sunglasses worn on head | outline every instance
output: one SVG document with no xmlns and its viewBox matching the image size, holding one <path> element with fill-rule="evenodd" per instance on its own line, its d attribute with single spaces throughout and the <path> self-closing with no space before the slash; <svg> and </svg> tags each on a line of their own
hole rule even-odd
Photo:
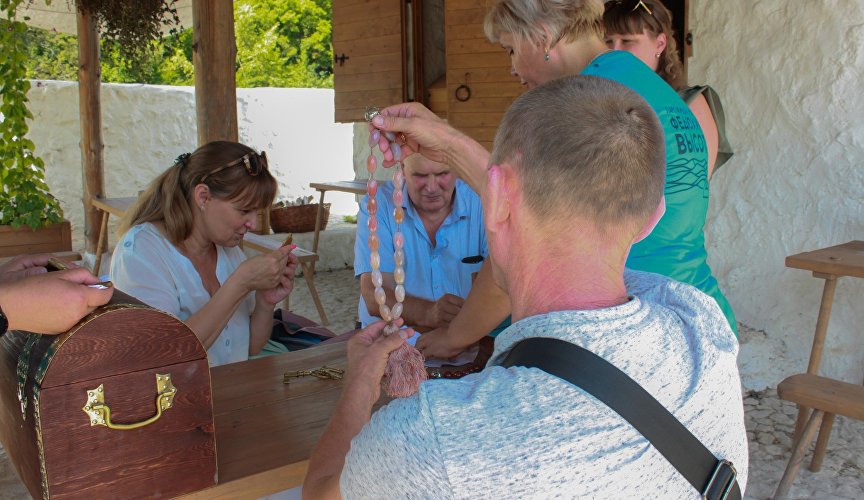
<svg viewBox="0 0 864 500">
<path fill-rule="evenodd" d="M 260 154 L 253 151 L 246 154 L 240 158 L 214 170 L 204 176 L 201 180 L 202 182 L 208 177 L 226 169 L 239 165 L 243 165 L 247 173 L 251 176 L 257 176 L 264 170 L 268 170 L 268 165 L 266 152 L 262 151 Z"/>
<path fill-rule="evenodd" d="M 649 15 L 653 16 L 652 10 L 641 0 L 633 1 L 635 0 L 612 0 L 610 3 L 618 5 L 622 5 L 626 7 L 633 6 L 627 10 L 631 12 L 635 11 L 640 7 L 644 9 Z"/>
</svg>

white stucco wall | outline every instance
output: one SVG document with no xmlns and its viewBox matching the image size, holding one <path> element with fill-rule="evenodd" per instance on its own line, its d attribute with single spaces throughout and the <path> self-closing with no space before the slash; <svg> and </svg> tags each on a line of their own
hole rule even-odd
<svg viewBox="0 0 864 500">
<path fill-rule="evenodd" d="M 352 152 L 352 125 L 333 123 L 333 91 L 328 89 L 263 89 L 238 89 L 238 117 L 240 141 L 267 152 L 270 167 L 279 183 L 279 196 L 291 199 L 316 193 L 308 183 L 353 179 Z M 180 153 L 194 150 L 197 140 L 194 89 L 190 87 L 102 84 L 103 132 L 106 194 L 111 197 L 134 196 L 162 171 L 169 167 Z M 45 160 L 47 181 L 52 193 L 58 198 L 73 228 L 74 248 L 82 250 L 84 242 L 78 89 L 76 82 L 34 81 L 29 96 L 33 118 L 29 136 L 36 145 L 36 152 Z M 326 201 L 332 203 L 331 214 L 356 214 L 357 207 L 353 194 L 327 193 Z"/>
<path fill-rule="evenodd" d="M 694 53 L 689 63 L 690 83 L 709 83 L 720 91 L 736 156 L 712 179 L 710 212 L 706 230 L 711 263 L 740 321 L 766 332 L 766 338 L 743 339 L 740 363 L 761 366 L 761 377 L 750 384 L 774 385 L 787 375 L 805 370 L 824 281 L 805 271 L 784 268 L 784 258 L 788 255 L 864 238 L 864 100 L 859 89 L 864 79 L 864 3 L 859 0 L 808 1 L 766 0 L 690 0 L 690 24 L 694 39 Z M 823 373 L 860 384 L 864 367 L 864 280 L 844 277 L 838 284 L 823 361 Z"/>
</svg>

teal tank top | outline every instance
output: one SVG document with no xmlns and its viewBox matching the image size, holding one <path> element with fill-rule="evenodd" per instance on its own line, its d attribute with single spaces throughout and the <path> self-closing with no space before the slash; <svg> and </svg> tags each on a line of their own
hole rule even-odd
<svg viewBox="0 0 864 500">
<path fill-rule="evenodd" d="M 603 77 L 623 84 L 641 95 L 657 113 L 665 134 L 666 158 L 666 177 L 665 190 L 666 212 L 650 235 L 632 247 L 626 263 L 627 268 L 661 274 L 696 287 L 715 299 L 725 315 L 733 331 L 738 336 L 737 325 L 732 308 L 721 291 L 707 261 L 703 230 L 708 207 L 709 189 L 707 174 L 708 156 L 706 144 L 700 125 L 686 104 L 670 86 L 652 70 L 630 53 L 622 51 L 611 51 L 600 55 L 591 62 L 582 74 Z"/>
</svg>

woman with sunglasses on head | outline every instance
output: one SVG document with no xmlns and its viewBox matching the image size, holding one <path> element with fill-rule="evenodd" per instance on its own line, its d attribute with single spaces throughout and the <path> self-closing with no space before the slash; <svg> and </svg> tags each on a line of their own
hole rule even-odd
<svg viewBox="0 0 864 500">
<path fill-rule="evenodd" d="M 666 212 L 650 235 L 632 246 L 626 264 L 629 269 L 658 273 L 694 286 L 713 298 L 721 308 L 733 332 L 737 333 L 737 324 L 732 310 L 708 264 L 703 232 L 709 197 L 707 178 L 708 155 L 702 130 L 689 108 L 671 87 L 653 71 L 627 51 L 609 51 L 604 41 L 603 23 L 604 5 L 602 0 L 498 0 L 491 3 L 483 26 L 488 39 L 501 45 L 511 56 L 511 73 L 530 88 L 567 75 L 586 74 L 614 80 L 630 88 L 645 98 L 657 114 L 664 128 L 667 168 L 665 194 Z M 483 193 L 490 154 L 482 145 L 455 129 L 419 103 L 403 103 L 385 108 L 372 122 L 372 127 L 401 134 L 403 156 L 416 151 L 448 165 L 478 193 Z M 417 345 L 427 356 L 447 358 L 459 353 L 491 331 L 507 318 L 510 298 L 493 280 L 488 260 L 482 268 L 462 309 L 446 330 L 432 332 L 418 338 Z M 385 156 L 385 166 L 393 162 L 386 137 L 381 133 L 379 144 Z"/>
<path fill-rule="evenodd" d="M 297 258 L 291 252 L 294 246 L 287 246 L 270 253 L 247 259 L 239 246 L 246 232 L 255 229 L 259 210 L 270 206 L 276 194 L 277 183 L 267 168 L 266 155 L 236 142 L 216 141 L 200 147 L 191 154 L 182 154 L 173 165 L 152 182 L 123 219 L 120 230 L 124 235 L 115 248 L 111 264 L 111 278 L 118 288 L 151 306 L 177 316 L 193 330 L 207 350 L 210 365 L 215 366 L 244 360 L 260 351 L 271 337 L 274 307 L 292 291 Z"/>
<path fill-rule="evenodd" d="M 604 23 L 606 44 L 610 49 L 629 51 L 652 69 L 677 91 L 696 117 L 704 133 L 709 155 L 708 178 L 734 154 L 725 132 L 725 117 L 720 98 L 710 86 L 688 86 L 685 72 L 679 56 L 672 28 L 672 14 L 659 0 L 612 0 L 605 3 Z"/>
</svg>

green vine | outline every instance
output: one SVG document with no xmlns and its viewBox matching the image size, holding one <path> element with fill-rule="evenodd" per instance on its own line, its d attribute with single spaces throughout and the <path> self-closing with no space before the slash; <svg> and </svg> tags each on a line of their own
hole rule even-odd
<svg viewBox="0 0 864 500">
<path fill-rule="evenodd" d="M 29 130 L 27 120 L 33 117 L 27 106 L 30 83 L 26 76 L 27 49 L 25 42 L 26 25 L 16 19 L 16 8 L 27 0 L 0 0 L 0 8 L 6 17 L 5 29 L 0 30 L 0 92 L 2 99 L 0 107 L 0 180 L 2 187 L 0 194 L 0 224 L 16 227 L 23 225 L 36 229 L 62 220 L 63 214 L 58 200 L 51 195 L 44 179 L 44 161 L 34 153 L 35 145 L 26 137 Z"/>
</svg>

